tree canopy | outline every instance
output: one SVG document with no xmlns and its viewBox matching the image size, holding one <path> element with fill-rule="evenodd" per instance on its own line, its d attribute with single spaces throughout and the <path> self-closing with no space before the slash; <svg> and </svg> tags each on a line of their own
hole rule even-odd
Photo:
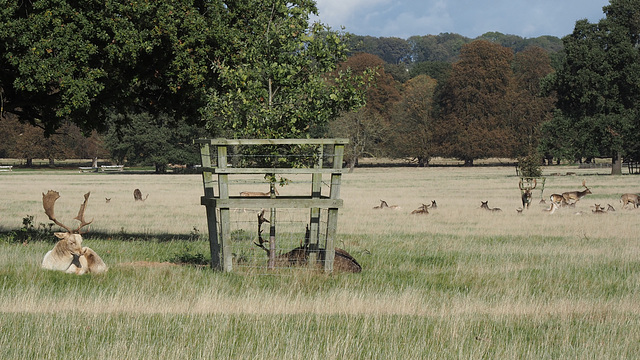
<svg viewBox="0 0 640 360">
<path fill-rule="evenodd" d="M 573 152 L 588 157 L 613 157 L 613 173 L 621 173 L 620 157 L 632 154 L 638 150 L 637 134 L 640 129 L 640 25 L 640 3 L 634 1 L 612 0 L 610 5 L 603 7 L 606 17 L 597 23 L 581 20 L 576 23 L 573 33 L 563 38 L 566 54 L 566 58 L 560 70 L 548 79 L 548 90 L 553 91 L 557 94 L 557 107 L 561 113 L 547 128 L 564 128 L 569 127 L 575 131 L 575 135 L 561 146 L 574 148 Z"/>
</svg>

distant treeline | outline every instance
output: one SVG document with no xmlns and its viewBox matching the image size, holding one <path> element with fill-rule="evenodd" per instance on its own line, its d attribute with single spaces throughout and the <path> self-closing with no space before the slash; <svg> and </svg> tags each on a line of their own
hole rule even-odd
<svg viewBox="0 0 640 360">
<path fill-rule="evenodd" d="M 438 80 L 449 68 L 451 64 L 459 60 L 460 51 L 463 45 L 479 40 L 485 40 L 512 49 L 516 54 L 530 47 L 540 47 L 548 52 L 554 69 L 558 68 L 564 56 L 562 39 L 554 36 L 542 36 L 534 38 L 524 38 L 516 35 L 504 34 L 497 32 L 488 32 L 474 39 L 453 33 L 443 33 L 436 35 L 429 35 L 413 36 L 407 39 L 392 37 L 379 37 L 356 35 L 351 34 L 348 43 L 351 56 L 360 53 L 366 53 L 378 56 L 388 64 L 386 70 L 392 74 L 396 80 L 403 82 L 420 74 L 426 74 Z"/>
</svg>

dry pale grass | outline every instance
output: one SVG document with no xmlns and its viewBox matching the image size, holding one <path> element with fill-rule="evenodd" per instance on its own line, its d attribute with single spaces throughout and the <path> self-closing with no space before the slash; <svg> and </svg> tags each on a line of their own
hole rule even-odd
<svg viewBox="0 0 640 360">
<path fill-rule="evenodd" d="M 95 220 L 86 241 L 112 268 L 101 276 L 74 277 L 38 269 L 40 260 L 51 244 L 3 245 L 0 260 L 0 314 L 0 326 L 11 326 L 26 334 L 36 332 L 50 315 L 56 314 L 64 326 L 71 327 L 78 315 L 96 327 L 108 325 L 101 336 L 118 338 L 122 333 L 113 334 L 114 324 L 156 340 L 117 349 L 112 357 L 144 358 L 149 354 L 188 358 L 204 358 L 206 353 L 228 358 L 264 358 L 269 354 L 282 358 L 398 358 L 399 352 L 410 358 L 630 358 L 640 350 L 640 306 L 636 300 L 640 287 L 640 245 L 635 224 L 640 211 L 619 209 L 620 194 L 638 191 L 637 176 L 607 176 L 607 170 L 579 170 L 574 167 L 552 167 L 549 172 L 577 172 L 575 176 L 547 176 L 543 198 L 557 192 L 580 189 L 583 178 L 593 192 L 571 209 L 564 208 L 551 215 L 543 211 L 539 189 L 534 190 L 534 204 L 520 216 L 515 209 L 521 206 L 517 178 L 512 167 L 473 168 L 451 167 L 423 168 L 364 168 L 343 177 L 341 195 L 345 202 L 338 221 L 339 245 L 352 253 L 365 268 L 361 274 L 330 276 L 304 270 L 269 273 L 249 269 L 230 274 L 213 273 L 207 268 L 162 265 L 172 253 L 188 247 L 208 253 L 206 241 L 140 241 L 140 234 L 187 236 L 196 229 L 206 232 L 205 209 L 200 204 L 202 181 L 199 175 L 80 174 L 73 172 L 16 172 L 0 175 L 0 190 L 5 195 L 0 206 L 0 228 L 18 229 L 25 215 L 35 215 L 34 223 L 48 222 L 41 207 L 41 193 L 53 188 L 61 193 L 55 212 L 64 222 L 74 217 L 85 191 L 92 192 L 86 216 Z M 256 236 L 255 208 L 232 214 L 232 227 Z M 290 232 L 302 233 L 308 212 L 281 211 L 277 221 L 292 224 Z M 231 192 L 268 190 L 261 176 L 233 180 Z M 292 184 L 278 189 L 284 196 L 309 192 L 309 179 L 292 178 Z M 439 207 L 425 216 L 409 215 L 412 210 L 436 200 Z M 604 215 L 591 214 L 592 204 L 613 204 L 617 211 Z M 381 199 L 400 206 L 400 210 L 373 210 Z M 134 202 L 132 192 L 137 187 L 150 196 L 146 202 Z M 44 332 L 41 348 L 61 330 L 53 326 Z M 479 209 L 481 200 L 504 211 L 490 214 Z M 202 319 L 235 326 L 215 326 L 202 333 Z M 15 340 L 0 336 L 0 344 L 19 349 Z M 234 252 L 251 246 L 254 236 L 245 243 L 234 243 Z M 215 336 L 223 346 L 212 349 L 206 336 Z M 196 339 L 191 347 L 176 351 L 184 339 Z M 320 350 L 313 351 L 319 329 L 324 343 Z M 173 328 L 183 329 L 178 337 L 162 336 Z M 237 332 L 256 336 L 257 340 L 238 340 Z M 200 327 L 190 331 L 181 326 L 182 322 Z M 273 344 L 276 352 L 263 349 L 262 344 Z M 305 345 L 290 342 L 292 334 Z M 23 352 L 14 356 L 29 357 L 36 354 Z M 88 335 L 84 339 L 91 344 L 98 341 Z"/>
</svg>

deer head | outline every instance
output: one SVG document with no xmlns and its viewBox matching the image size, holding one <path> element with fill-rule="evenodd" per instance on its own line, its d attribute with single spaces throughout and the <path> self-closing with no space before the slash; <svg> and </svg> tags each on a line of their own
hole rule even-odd
<svg viewBox="0 0 640 360">
<path fill-rule="evenodd" d="M 43 192 L 43 207 L 48 218 L 57 225 L 66 230 L 66 232 L 56 232 L 54 235 L 62 241 L 64 240 L 69 251 L 76 256 L 80 256 L 82 249 L 82 238 L 81 234 L 86 232 L 80 232 L 82 228 L 92 223 L 93 220 L 88 222 L 84 219 L 84 214 L 87 202 L 91 192 L 84 194 L 84 201 L 81 205 L 78 214 L 75 218 L 76 220 L 80 221 L 80 225 L 74 229 L 65 225 L 58 221 L 55 215 L 54 210 L 55 201 L 60 197 L 59 193 L 50 189 L 45 195 Z"/>
</svg>

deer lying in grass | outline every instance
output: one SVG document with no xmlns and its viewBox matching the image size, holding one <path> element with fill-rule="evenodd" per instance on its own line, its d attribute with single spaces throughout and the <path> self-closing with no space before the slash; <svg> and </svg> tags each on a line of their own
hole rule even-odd
<svg viewBox="0 0 640 360">
<path fill-rule="evenodd" d="M 551 208 L 542 210 L 549 213 L 549 214 L 553 214 L 559 207 L 560 205 L 557 203 L 553 201 L 551 201 L 550 207 Z"/>
<path fill-rule="evenodd" d="M 272 194 L 269 192 L 258 192 L 242 191 L 244 192 L 240 192 L 240 196 L 247 197 L 260 197 L 269 196 Z M 278 191 L 274 187 L 273 191 L 274 190 L 275 195 L 279 195 Z"/>
<path fill-rule="evenodd" d="M 87 247 L 82 247 L 82 228 L 92 223 L 92 221 L 87 222 L 84 218 L 84 214 L 90 193 L 84 194 L 84 201 L 75 219 L 81 222 L 77 228 L 73 229 L 63 224 L 57 220 L 54 211 L 55 202 L 60 196 L 58 192 L 50 190 L 45 195 L 43 192 L 43 207 L 48 218 L 56 224 L 68 232 L 54 232 L 55 236 L 60 239 L 56 244 L 53 249 L 46 253 L 41 266 L 46 269 L 63 271 L 80 275 L 91 272 L 95 273 L 99 273 L 107 271 L 107 266 L 95 251 Z"/>
<path fill-rule="evenodd" d="M 142 194 L 142 193 L 139 189 L 135 189 L 133 193 L 133 194 L 135 201 L 144 201 L 148 198 L 149 194 L 147 194 L 143 199 Z"/>
<path fill-rule="evenodd" d="M 428 215 L 429 213 L 428 209 L 429 207 L 429 206 L 425 204 L 421 204 L 423 205 L 417 209 L 412 211 L 411 214 L 419 214 Z"/>
<path fill-rule="evenodd" d="M 488 201 L 481 201 L 481 205 L 480 208 L 491 212 L 500 212 L 503 211 L 499 208 L 489 208 L 488 203 Z"/>
<path fill-rule="evenodd" d="M 624 209 L 628 204 L 632 204 L 634 208 L 637 208 L 639 203 L 639 195 L 637 194 L 630 193 L 626 193 L 621 196 L 622 209 L 623 208 Z"/>
<path fill-rule="evenodd" d="M 307 225 L 304 243 L 298 247 L 286 253 L 278 255 L 274 257 L 274 267 L 307 266 L 310 253 L 317 253 L 317 260 L 316 267 L 320 267 L 325 260 L 326 251 L 319 249 L 312 249 L 309 243 L 309 228 Z M 335 248 L 335 254 L 333 268 L 333 272 L 345 272 L 358 273 L 362 271 L 361 265 L 346 251 L 339 248 Z M 263 245 L 269 241 L 263 239 L 261 235 L 262 231 L 261 227 L 264 222 L 270 222 L 264 216 L 264 209 L 258 215 L 258 242 L 254 244 L 266 251 L 268 257 L 271 258 L 271 250 Z"/>
<path fill-rule="evenodd" d="M 396 210 L 401 209 L 401 207 L 397 205 L 393 205 L 389 206 L 386 201 L 382 200 L 380 200 L 381 202 L 379 206 L 376 206 L 372 209 L 389 209 Z"/>
<path fill-rule="evenodd" d="M 594 204 L 594 210 L 592 210 L 592 213 L 597 214 L 604 214 L 608 213 L 599 205 L 601 204 Z"/>
</svg>

